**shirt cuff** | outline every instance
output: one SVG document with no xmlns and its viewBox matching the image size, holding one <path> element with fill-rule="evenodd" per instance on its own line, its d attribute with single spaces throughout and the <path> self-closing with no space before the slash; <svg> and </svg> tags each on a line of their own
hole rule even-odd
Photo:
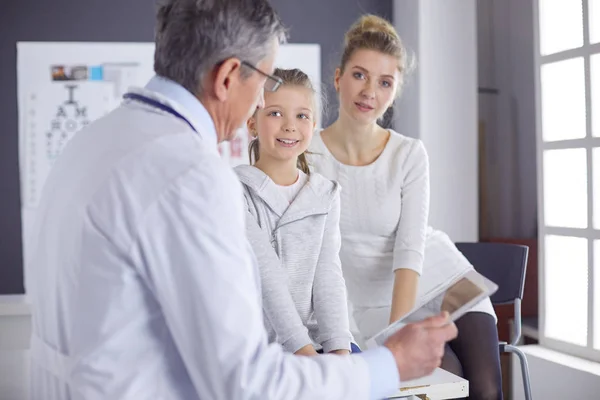
<svg viewBox="0 0 600 400">
<path fill-rule="evenodd" d="M 288 339 L 281 344 L 284 350 L 290 353 L 294 353 L 304 347 L 310 344 L 312 345 L 313 343 L 308 334 L 307 330 L 303 326 L 303 330 L 301 330 L 293 336 Z"/>
<path fill-rule="evenodd" d="M 394 252 L 393 265 L 393 270 L 395 271 L 399 269 L 408 269 L 413 270 L 421 276 L 423 268 L 423 263 L 424 259 L 422 254 L 416 251 L 410 250 L 398 250 Z"/>
<path fill-rule="evenodd" d="M 382 346 L 374 349 L 355 354 L 363 358 L 366 362 L 368 366 L 370 377 L 370 400 L 377 400 L 385 398 L 392 395 L 400 389 L 400 378 L 396 362 L 390 350 Z"/>
<path fill-rule="evenodd" d="M 343 337 L 339 338 L 335 338 L 325 341 L 321 344 L 323 348 L 323 353 L 328 353 L 335 350 L 350 350 L 350 346 L 351 340 L 347 337 Z"/>
</svg>

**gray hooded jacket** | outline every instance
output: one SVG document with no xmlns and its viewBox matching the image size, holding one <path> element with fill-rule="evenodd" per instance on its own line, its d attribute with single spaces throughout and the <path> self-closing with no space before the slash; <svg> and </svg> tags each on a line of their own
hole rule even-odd
<svg viewBox="0 0 600 400">
<path fill-rule="evenodd" d="M 349 350 L 352 337 L 349 328 L 346 291 L 339 255 L 341 240 L 339 227 L 340 205 L 340 185 L 314 172 L 290 205 L 273 181 L 259 169 L 248 165 L 236 166 L 236 171 L 243 185 L 245 199 L 248 210 L 246 221 L 248 238 L 256 255 L 260 269 L 263 303 L 264 321 L 270 342 L 279 342 L 288 352 L 294 352 L 311 343 L 325 352 L 340 349 Z"/>
</svg>

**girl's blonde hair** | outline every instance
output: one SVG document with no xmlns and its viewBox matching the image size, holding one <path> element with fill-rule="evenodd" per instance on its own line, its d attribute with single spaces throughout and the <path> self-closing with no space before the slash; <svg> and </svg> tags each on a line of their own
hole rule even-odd
<svg viewBox="0 0 600 400">
<path fill-rule="evenodd" d="M 397 95 L 399 94 L 403 85 L 405 75 L 409 73 L 414 67 L 414 57 L 409 57 L 407 50 L 397 32 L 391 23 L 380 17 L 373 15 L 364 15 L 355 22 L 345 34 L 342 57 L 339 70 L 343 73 L 348 62 L 355 52 L 362 49 L 373 50 L 395 57 L 398 62 L 398 69 L 400 73 Z"/>
<path fill-rule="evenodd" d="M 314 102 L 315 108 L 317 105 L 317 93 L 308 75 L 299 69 L 282 69 L 278 68 L 274 71 L 273 75 L 280 78 L 283 81 L 283 85 L 299 86 L 311 90 L 314 94 L 315 97 Z M 249 143 L 249 153 L 250 163 L 253 164 L 260 159 L 260 153 L 258 137 L 256 137 Z M 309 164 L 306 156 L 307 150 L 298 156 L 297 167 L 302 171 L 308 175 L 310 175 Z"/>
</svg>

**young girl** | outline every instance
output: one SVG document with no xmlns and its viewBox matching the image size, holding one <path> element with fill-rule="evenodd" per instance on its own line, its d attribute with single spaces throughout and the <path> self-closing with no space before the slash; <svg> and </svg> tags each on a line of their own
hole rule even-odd
<svg viewBox="0 0 600 400">
<path fill-rule="evenodd" d="M 376 124 L 396 98 L 401 88 L 407 67 L 406 51 L 393 26 L 379 17 L 363 16 L 346 34 L 341 62 L 335 74 L 335 88 L 339 95 L 339 117 L 333 124 L 315 136 L 311 148 L 311 163 L 316 171 L 338 182 L 342 186 L 340 227 L 342 235 L 341 259 L 354 318 L 362 337 L 369 338 L 409 311 L 418 299 L 419 289 L 431 285 L 436 275 L 448 275 L 455 270 L 472 268 L 445 233 L 428 228 L 429 196 L 429 172 L 428 157 L 422 142 L 382 128 Z M 470 399 L 502 399 L 496 318 L 490 300 L 486 300 L 457 321 L 459 335 L 446 349 L 442 367 L 469 380 Z"/>
<path fill-rule="evenodd" d="M 264 318 L 269 340 L 279 342 L 287 351 L 302 355 L 316 355 L 317 350 L 328 353 L 347 354 L 351 348 L 352 337 L 349 328 L 345 283 L 342 275 L 339 254 L 341 240 L 339 228 L 340 202 L 340 186 L 316 173 L 310 174 L 306 160 L 305 152 L 311 141 L 315 124 L 316 93 L 307 75 L 298 69 L 286 70 L 278 69 L 273 73 L 284 82 L 277 91 L 265 93 L 265 106 L 257 111 L 247 124 L 250 134 L 255 138 L 250 145 L 251 165 L 237 166 L 236 171 L 243 185 L 247 208 L 247 234 L 259 263 L 262 288 Z"/>
</svg>

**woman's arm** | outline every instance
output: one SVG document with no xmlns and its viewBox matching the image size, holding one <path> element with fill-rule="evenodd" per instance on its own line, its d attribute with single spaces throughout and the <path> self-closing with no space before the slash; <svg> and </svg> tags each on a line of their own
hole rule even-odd
<svg viewBox="0 0 600 400">
<path fill-rule="evenodd" d="M 352 336 L 350 332 L 345 282 L 343 277 L 339 253 L 341 246 L 341 235 L 339 226 L 340 212 L 340 199 L 339 188 L 336 183 L 336 193 L 327 217 L 321 248 L 315 274 L 315 279 L 313 283 L 313 305 L 317 323 L 317 340 L 322 346 L 325 353 L 340 351 L 345 354 L 349 353 Z"/>
<path fill-rule="evenodd" d="M 393 269 L 395 273 L 390 322 L 391 323 L 397 320 L 413 308 L 416 298 L 419 279 L 422 270 L 424 255 L 426 232 L 428 222 L 430 193 L 429 180 L 429 165 L 427 153 L 422 142 L 417 139 L 401 167 L 405 170 L 403 186 L 401 193 L 401 214 L 397 230 L 394 251 Z"/>
<path fill-rule="evenodd" d="M 392 299 L 392 304 L 390 316 L 390 324 L 398 320 L 412 309 L 415 303 L 419 279 L 419 275 L 415 270 L 409 269 L 397 269 L 394 274 L 394 283 Z"/>
<path fill-rule="evenodd" d="M 277 335 L 278 340 L 286 351 L 304 355 L 310 355 L 317 354 L 313 347 L 307 329 L 304 325 L 297 311 L 289 290 L 286 274 L 277 255 L 270 242 L 270 233 L 261 228 L 249 209 L 250 202 L 246 198 L 246 234 L 258 261 L 261 284 L 264 316 Z"/>
</svg>

